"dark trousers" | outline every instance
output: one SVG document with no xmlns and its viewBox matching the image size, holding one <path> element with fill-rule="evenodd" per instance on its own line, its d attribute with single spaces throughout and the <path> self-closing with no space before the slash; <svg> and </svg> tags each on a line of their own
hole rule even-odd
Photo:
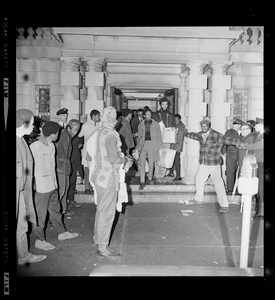
<svg viewBox="0 0 275 300">
<path fill-rule="evenodd" d="M 229 191 L 233 191 L 235 181 L 237 166 L 237 158 L 230 156 L 232 155 L 226 154 L 226 172 L 227 190 Z"/>
<path fill-rule="evenodd" d="M 169 175 L 170 174 L 174 175 L 174 169 L 176 172 L 176 177 L 181 177 L 181 172 L 180 157 L 180 152 L 176 152 L 173 166 L 172 167 L 169 171 Z"/>
<path fill-rule="evenodd" d="M 59 190 L 59 199 L 61 203 L 63 212 L 67 210 L 67 195 L 70 183 L 69 176 L 61 173 L 57 173 L 58 182 Z"/>
<path fill-rule="evenodd" d="M 84 167 L 85 179 L 85 190 L 93 189 L 92 188 L 92 187 L 89 181 L 89 169 L 88 167 Z"/>
<path fill-rule="evenodd" d="M 72 172 L 70 176 L 69 177 L 69 181 L 70 185 L 68 190 L 67 199 L 69 202 L 74 201 L 74 197 L 75 193 L 74 194 L 76 187 L 77 171 L 77 164 L 73 163 L 72 164 Z"/>
<path fill-rule="evenodd" d="M 39 240 L 44 241 L 45 239 L 45 232 L 47 212 L 49 212 L 50 218 L 53 226 L 58 234 L 62 233 L 66 231 L 65 227 L 62 221 L 62 215 L 60 212 L 60 203 L 58 197 L 58 192 L 59 191 L 55 190 L 47 193 L 41 193 L 35 192 L 34 203 L 38 221 L 38 226 L 34 224 L 33 225 L 34 234 Z"/>
<path fill-rule="evenodd" d="M 263 192 L 264 186 L 264 167 L 263 163 L 258 163 L 257 175 L 259 180 L 258 190 L 258 194 L 259 198 L 257 205 L 258 209 L 258 214 L 260 215 L 264 215 L 264 190 Z"/>
</svg>

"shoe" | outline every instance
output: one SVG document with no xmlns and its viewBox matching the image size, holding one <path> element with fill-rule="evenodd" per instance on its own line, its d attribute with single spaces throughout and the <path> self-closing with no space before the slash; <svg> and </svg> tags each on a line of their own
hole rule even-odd
<svg viewBox="0 0 275 300">
<path fill-rule="evenodd" d="M 147 184 L 148 183 L 150 185 L 154 185 L 154 181 L 152 180 L 148 180 Z"/>
<path fill-rule="evenodd" d="M 145 186 L 145 183 L 140 183 L 139 190 L 143 190 Z"/>
<path fill-rule="evenodd" d="M 174 175 L 172 174 L 168 174 L 163 177 L 174 177 Z"/>
<path fill-rule="evenodd" d="M 254 214 L 256 215 L 252 218 L 255 220 L 264 220 L 264 216 L 259 214 Z"/>
<path fill-rule="evenodd" d="M 180 177 L 176 177 L 171 181 L 179 181 L 183 178 Z"/>
<path fill-rule="evenodd" d="M 102 251 L 101 250 L 97 250 L 97 255 L 102 258 L 106 258 L 112 260 L 116 260 L 121 258 L 121 254 L 119 253 L 117 253 L 112 250 L 111 250 L 107 245 L 106 250 Z"/>
<path fill-rule="evenodd" d="M 227 190 L 226 195 L 232 195 L 232 191 L 228 191 Z"/>
<path fill-rule="evenodd" d="M 70 201 L 69 205 L 72 206 L 77 207 L 81 207 L 81 204 L 78 203 L 73 200 L 74 201 Z"/>
<path fill-rule="evenodd" d="M 66 216 L 71 216 L 76 212 L 67 210 L 63 212 L 63 215 Z"/>
<path fill-rule="evenodd" d="M 190 200 L 188 200 L 187 205 L 201 205 L 204 203 L 202 201 L 198 201 L 194 199 Z"/>
<path fill-rule="evenodd" d="M 48 257 L 45 255 L 35 255 L 31 253 L 29 253 L 29 255 L 25 258 L 18 258 L 18 263 L 19 265 L 23 265 L 31 263 L 34 263 L 42 261 Z"/>
<path fill-rule="evenodd" d="M 55 249 L 55 246 L 44 240 L 45 241 L 42 241 L 38 239 L 36 239 L 35 244 L 35 248 L 40 249 L 46 251 L 52 250 Z"/>
<path fill-rule="evenodd" d="M 58 235 L 58 240 L 63 240 L 75 238 L 80 235 L 77 233 L 71 233 L 67 231 L 66 232 L 59 234 Z"/>
<path fill-rule="evenodd" d="M 225 213 L 229 211 L 229 208 L 227 207 L 221 207 L 219 211 L 221 213 Z"/>
</svg>

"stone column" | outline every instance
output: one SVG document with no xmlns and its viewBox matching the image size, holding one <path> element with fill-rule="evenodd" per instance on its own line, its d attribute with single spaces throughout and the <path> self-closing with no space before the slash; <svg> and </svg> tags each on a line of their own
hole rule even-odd
<svg viewBox="0 0 275 300">
<path fill-rule="evenodd" d="M 230 103 L 227 102 L 227 90 L 231 89 L 231 75 L 226 75 L 226 71 L 233 62 L 226 61 L 224 62 L 212 62 L 211 67 L 213 71 L 213 75 L 209 79 L 209 89 L 211 92 L 211 103 L 209 107 L 209 114 L 211 118 L 211 127 L 215 130 L 223 134 L 224 134 L 227 129 L 226 126 L 227 117 L 231 116 L 230 115 Z"/>
<path fill-rule="evenodd" d="M 186 78 L 188 75 L 188 73 L 183 71 L 187 69 L 186 68 L 185 65 L 184 65 L 180 74 L 179 75 L 180 79 L 179 92 L 179 99 L 178 103 L 179 113 L 181 116 L 181 120 L 186 126 L 186 120 L 185 107 L 187 99 L 186 82 Z M 183 148 L 183 150 L 180 155 L 181 175 L 181 177 L 185 177 L 185 171 L 187 168 L 186 146 L 185 142 L 184 141 Z"/>
<path fill-rule="evenodd" d="M 102 68 L 104 64 L 104 60 L 103 59 L 93 58 L 86 58 L 87 64 L 86 81 L 85 79 L 86 86 L 88 89 L 87 99 L 85 101 L 85 106 L 84 110 L 88 117 L 91 111 L 91 110 L 96 109 L 101 113 L 104 107 L 103 92 L 104 79 L 104 75 L 102 71 Z"/>
<path fill-rule="evenodd" d="M 203 75 L 203 68 L 209 62 L 203 61 L 189 61 L 186 66 L 189 70 L 189 73 L 186 79 L 187 101 L 185 105 L 186 127 L 189 132 L 199 132 L 201 129 L 200 122 L 206 114 L 206 104 L 204 101 L 204 91 L 207 87 L 207 75 Z M 185 176 L 183 180 L 185 184 L 195 184 L 195 178 L 197 171 L 199 163 L 199 142 L 193 139 L 185 138 L 185 152 L 183 161 L 183 165 L 185 170 Z"/>
<path fill-rule="evenodd" d="M 68 121 L 71 119 L 75 119 L 79 120 L 79 74 L 78 70 L 79 66 L 79 58 L 61 57 L 62 66 L 61 77 L 61 85 L 65 86 L 65 92 L 64 97 L 61 101 L 61 105 L 60 109 L 64 107 L 68 109 L 69 114 L 68 115 Z"/>
</svg>

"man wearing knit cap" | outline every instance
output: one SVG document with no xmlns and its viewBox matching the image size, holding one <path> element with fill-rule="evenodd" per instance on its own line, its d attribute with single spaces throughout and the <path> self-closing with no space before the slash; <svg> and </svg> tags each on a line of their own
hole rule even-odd
<svg viewBox="0 0 275 300">
<path fill-rule="evenodd" d="M 115 252 L 109 248 L 110 236 L 115 214 L 118 197 L 118 192 L 120 187 L 119 176 L 119 170 L 122 164 L 128 163 L 128 167 L 132 164 L 131 160 L 128 160 L 121 151 L 121 141 L 118 133 L 114 128 L 116 124 L 116 111 L 114 107 L 105 107 L 101 118 L 102 126 L 93 131 L 87 142 L 87 152 L 91 158 L 89 165 L 90 173 L 90 182 L 94 188 L 94 198 L 97 206 L 94 227 L 94 243 L 98 245 L 98 249 L 97 253 L 99 257 L 105 257 L 112 260 L 119 259 L 121 255 Z"/>
<path fill-rule="evenodd" d="M 230 145 L 235 145 L 239 146 L 241 144 L 239 140 L 235 138 L 230 137 L 226 137 L 211 128 L 211 122 L 207 120 L 203 120 L 199 123 L 201 124 L 201 131 L 197 133 L 191 132 L 186 134 L 186 137 L 199 141 L 200 145 L 200 150 L 199 165 L 198 170 L 195 181 L 196 186 L 196 190 L 195 199 L 189 201 L 189 205 L 198 204 L 203 204 L 204 185 L 210 174 L 215 186 L 219 204 L 220 204 L 220 213 L 226 213 L 229 208 L 228 201 L 225 190 L 224 183 L 221 176 L 221 159 L 220 155 L 223 144 Z"/>
<path fill-rule="evenodd" d="M 59 124 L 52 121 L 47 121 L 42 128 L 42 136 L 36 141 L 30 145 L 34 160 L 35 196 L 34 199 L 38 222 L 38 226 L 34 225 L 33 228 L 35 236 L 36 236 L 35 247 L 47 251 L 56 248 L 52 244 L 46 241 L 45 231 L 47 212 L 49 213 L 52 224 L 58 234 L 58 239 L 63 240 L 77 237 L 78 233 L 71 233 L 66 230 L 62 220 L 62 215 L 60 212 L 60 204 L 58 196 L 58 188 L 56 176 L 55 147 L 53 142 L 57 140 L 59 134 L 60 128 Z"/>
<path fill-rule="evenodd" d="M 226 155 L 226 177 L 227 195 L 232 195 L 233 189 L 234 187 L 236 171 L 238 166 L 238 150 L 235 145 L 223 145 L 222 150 L 221 149 L 222 154 Z M 237 118 L 236 117 L 233 121 L 232 128 L 226 131 L 224 135 L 224 137 L 231 137 L 236 139 L 240 139 L 241 138 L 240 133 L 241 133 L 240 129 L 241 127 L 244 123 L 243 121 Z"/>
<path fill-rule="evenodd" d="M 63 109 L 59 109 L 56 114 L 59 118 L 58 124 L 62 127 L 60 128 L 65 128 L 67 124 L 68 114 L 68 109 L 66 108 L 61 108 Z"/>
<path fill-rule="evenodd" d="M 23 137 L 24 135 L 28 135 L 32 132 L 34 119 L 33 114 L 30 110 L 24 109 L 20 109 L 16 111 L 16 142 L 17 146 L 16 153 L 16 217 L 17 224 L 16 229 L 16 239 L 18 260 L 18 264 L 21 265 L 38 262 L 45 259 L 47 255 L 35 255 L 29 252 L 27 232 L 28 230 L 28 221 L 36 225 L 36 216 L 33 203 L 32 190 L 33 159 L 31 153 L 27 144 Z"/>
</svg>

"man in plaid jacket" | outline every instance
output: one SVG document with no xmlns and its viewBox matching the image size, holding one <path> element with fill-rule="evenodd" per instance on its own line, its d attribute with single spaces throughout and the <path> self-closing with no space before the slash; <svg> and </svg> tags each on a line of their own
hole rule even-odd
<svg viewBox="0 0 275 300">
<path fill-rule="evenodd" d="M 221 213 L 226 213 L 229 208 L 228 201 L 225 189 L 224 183 L 221 176 L 221 149 L 224 144 L 231 145 L 242 146 L 240 140 L 230 137 L 226 137 L 220 133 L 216 131 L 211 128 L 211 124 L 208 120 L 204 120 L 200 122 L 201 126 L 201 131 L 197 133 L 192 132 L 186 133 L 186 137 L 199 141 L 200 145 L 200 151 L 199 166 L 195 181 L 196 187 L 196 192 L 194 200 L 190 200 L 188 204 L 192 205 L 195 204 L 203 204 L 204 186 L 205 182 L 208 178 L 210 174 L 215 185 L 218 201 L 221 207 L 219 211 Z"/>
</svg>

